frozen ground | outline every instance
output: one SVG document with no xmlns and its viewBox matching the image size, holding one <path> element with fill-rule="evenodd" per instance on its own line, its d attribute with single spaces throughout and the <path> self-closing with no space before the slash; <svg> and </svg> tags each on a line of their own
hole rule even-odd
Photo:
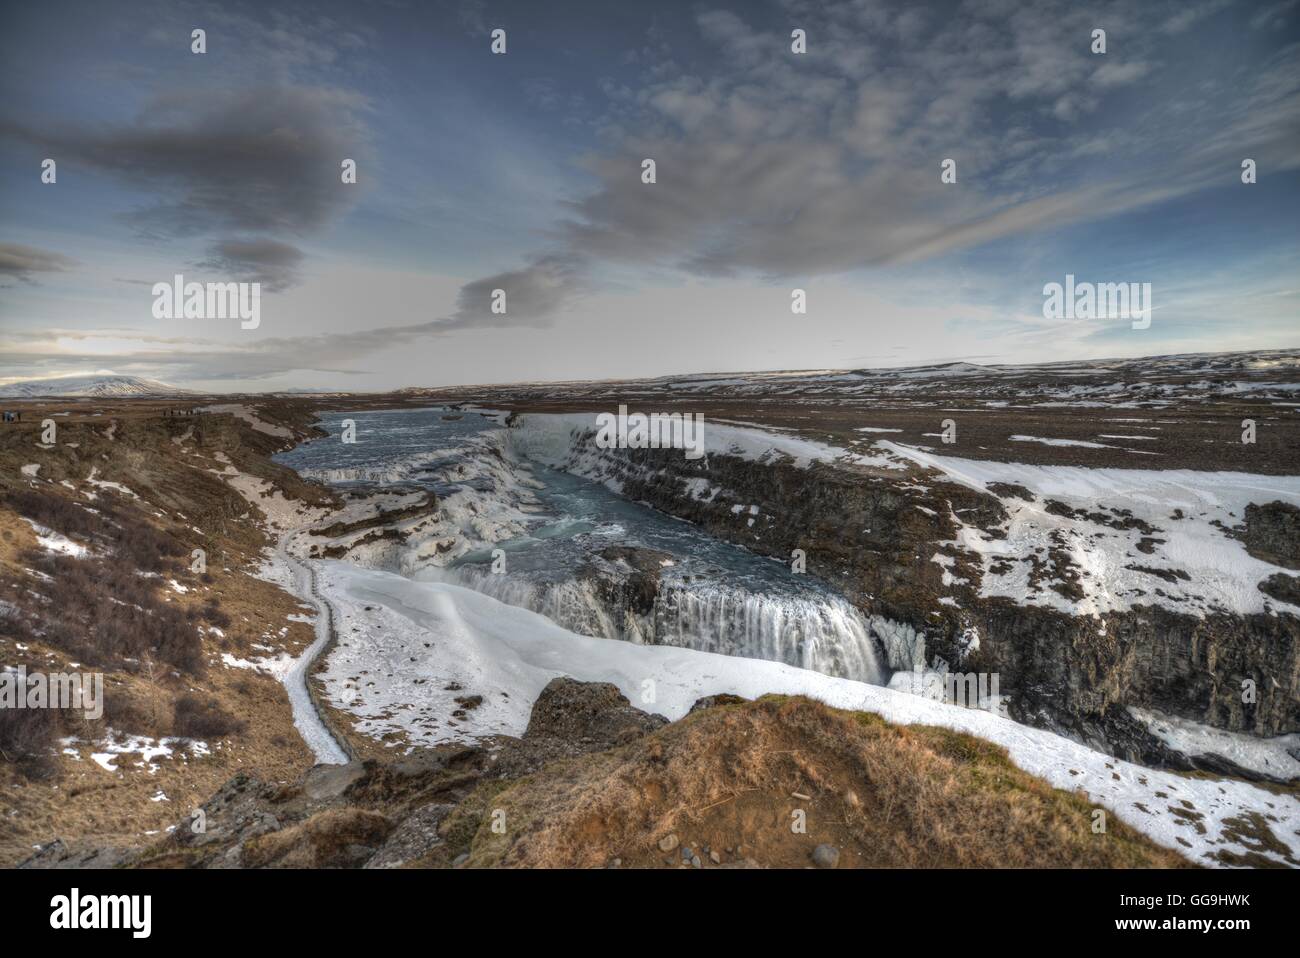
<svg viewBox="0 0 1300 958">
<path fill-rule="evenodd" d="M 996 538 L 964 524 L 955 547 L 978 556 L 983 566 L 981 593 L 1088 615 L 1131 608 L 1135 604 L 1155 605 L 1199 615 L 1215 611 L 1239 614 L 1300 610 L 1261 593 L 1257 584 L 1281 569 L 1249 555 L 1241 541 L 1224 531 L 1242 524 L 1246 504 L 1279 501 L 1300 505 L 1300 477 L 1186 470 L 1151 470 L 1034 465 L 976 460 L 934 454 L 882 439 L 878 445 L 971 488 L 997 495 L 1009 514 L 1005 538 Z M 1052 580 L 1031 583 L 1028 555 L 1064 549 L 1085 596 L 1075 602 L 1051 588 Z M 1034 501 L 988 488 L 999 483 L 1029 489 Z M 1068 516 L 1048 511 L 1053 500 L 1076 511 Z M 1130 519 L 1142 520 L 1152 531 L 1132 525 L 1121 528 Z"/>
</svg>

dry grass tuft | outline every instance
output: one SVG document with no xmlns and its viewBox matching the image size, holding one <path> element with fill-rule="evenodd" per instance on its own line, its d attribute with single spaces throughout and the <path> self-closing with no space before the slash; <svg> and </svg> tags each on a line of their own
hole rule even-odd
<svg viewBox="0 0 1300 958">
<path fill-rule="evenodd" d="M 325 810 L 297 825 L 252 839 L 244 845 L 243 864 L 249 867 L 292 867 L 329 868 L 346 867 L 355 864 L 360 855 L 354 849 L 373 849 L 383 841 L 392 829 L 391 821 L 380 813 L 352 807 Z"/>
</svg>

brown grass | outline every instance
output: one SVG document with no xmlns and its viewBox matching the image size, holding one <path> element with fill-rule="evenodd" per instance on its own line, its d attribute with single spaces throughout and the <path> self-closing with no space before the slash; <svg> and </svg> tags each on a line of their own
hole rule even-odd
<svg viewBox="0 0 1300 958">
<path fill-rule="evenodd" d="M 149 404 L 52 403 L 25 416 L 20 428 L 0 429 L 0 598 L 19 607 L 18 615 L 0 615 L 0 661 L 48 671 L 91 670 L 105 672 L 105 716 L 93 723 L 76 713 L 54 714 L 56 729 L 0 728 L 0 735 L 33 757 L 0 761 L 0 866 L 11 866 L 56 836 L 72 842 L 136 845 L 187 816 L 236 770 L 253 770 L 269 781 L 295 779 L 313 758 L 297 733 L 283 686 L 271 675 L 224 666 L 223 651 L 244 659 L 298 653 L 314 639 L 311 625 L 286 619 L 301 610 L 296 599 L 245 571 L 267 542 L 244 498 L 209 470 L 221 471 L 220 451 L 244 471 L 280 478 L 314 500 L 328 501 L 329 491 L 303 481 L 265 458 L 275 442 L 227 415 L 165 419 Z M 186 719 L 227 716 L 204 732 L 242 724 L 206 756 L 179 749 L 149 769 L 134 755 L 123 756 L 112 773 L 89 759 L 108 731 L 157 738 L 175 733 L 176 701 L 188 692 L 217 706 L 183 713 Z M 97 558 L 61 560 L 32 555 L 37 539 L 22 515 L 95 549 Z M 73 415 L 59 418 L 58 446 L 37 447 L 40 417 L 68 409 Z M 123 483 L 140 496 L 138 500 L 84 483 L 92 467 L 100 479 Z M 189 572 L 189 551 L 206 550 L 208 573 Z M 173 592 L 164 582 L 173 576 L 190 590 L 188 594 Z M 78 739 L 66 753 L 49 733 Z M 37 479 L 20 475 L 26 463 L 41 464 Z M 170 441 L 192 427 L 194 432 L 181 446 Z M 141 571 L 160 571 L 164 579 L 143 577 Z M 217 626 L 222 637 L 200 626 Z M 151 800 L 161 791 L 170 801 Z"/>
<path fill-rule="evenodd" d="M 805 698 L 774 698 L 702 711 L 622 749 L 559 763 L 491 798 L 469 846 L 473 866 L 601 867 L 617 857 L 625 867 L 680 866 L 680 852 L 662 853 L 656 843 L 670 832 L 697 849 L 707 845 L 728 861 L 745 860 L 771 867 L 806 867 L 813 847 L 826 842 L 841 849 L 840 867 L 1180 867 L 1189 863 L 1111 817 L 1105 834 L 1092 833 L 1091 805 L 1079 795 L 1059 790 L 1017 768 L 1000 745 L 940 728 L 891 725 L 873 715 L 837 711 Z M 491 832 L 491 809 L 505 811 L 506 835 Z M 806 834 L 790 828 L 796 808 L 806 813 Z"/>
<path fill-rule="evenodd" d="M 375 847 L 384 840 L 392 829 L 392 823 L 381 813 L 359 808 L 345 807 L 320 812 L 300 824 L 249 840 L 244 847 L 243 864 L 248 867 L 297 867 L 320 868 L 345 867 L 355 861 L 348 853 L 349 846 Z"/>
</svg>

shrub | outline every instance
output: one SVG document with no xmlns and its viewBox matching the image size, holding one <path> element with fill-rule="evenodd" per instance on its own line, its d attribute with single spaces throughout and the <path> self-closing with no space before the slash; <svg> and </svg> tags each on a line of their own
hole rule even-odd
<svg viewBox="0 0 1300 958">
<path fill-rule="evenodd" d="M 192 693 L 185 693 L 176 700 L 174 707 L 173 734 L 180 737 L 205 740 L 222 738 L 242 732 L 246 727 L 245 722 L 223 711 L 215 700 L 207 699 Z"/>
<path fill-rule="evenodd" d="M 57 773 L 57 764 L 52 753 L 55 738 L 59 730 L 57 714 L 51 709 L 15 708 L 0 708 L 0 757 L 14 764 L 23 775 L 34 781 L 47 780 Z"/>
<path fill-rule="evenodd" d="M 218 600 L 214 598 L 209 598 L 200 613 L 201 617 L 210 624 L 224 629 L 229 627 L 232 621 L 229 615 L 220 608 Z"/>
<path fill-rule="evenodd" d="M 175 566 L 173 559 L 186 554 L 186 548 L 171 535 L 157 529 L 133 509 L 124 508 L 114 495 L 106 491 L 100 494 L 93 511 L 63 496 L 34 490 L 22 490 L 10 493 L 5 498 L 5 504 L 21 515 L 64 535 L 102 543 L 120 559 L 128 561 L 141 571 L 160 572 L 172 570 Z"/>
<path fill-rule="evenodd" d="M 190 675 L 202 674 L 204 663 L 201 638 L 178 605 L 159 600 L 153 581 L 142 577 L 124 563 L 30 551 L 22 557 L 31 567 L 51 577 L 39 587 L 50 602 L 43 605 L 40 639 L 91 665 L 138 671 L 140 661 L 150 656 Z"/>
</svg>

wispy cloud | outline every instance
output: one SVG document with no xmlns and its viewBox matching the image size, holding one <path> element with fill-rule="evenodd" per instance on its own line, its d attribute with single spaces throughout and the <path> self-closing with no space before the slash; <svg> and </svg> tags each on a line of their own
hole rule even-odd
<svg viewBox="0 0 1300 958">
<path fill-rule="evenodd" d="M 63 271 L 75 266 L 74 260 L 59 253 L 16 243 L 0 243 L 0 275 L 31 282 L 36 274 Z"/>
<path fill-rule="evenodd" d="M 223 239 L 212 247 L 209 258 L 198 263 L 199 268 L 215 271 L 223 275 L 236 277 L 244 281 L 260 283 L 265 292 L 279 292 L 296 284 L 304 254 L 296 246 L 268 239 Z"/>
</svg>

